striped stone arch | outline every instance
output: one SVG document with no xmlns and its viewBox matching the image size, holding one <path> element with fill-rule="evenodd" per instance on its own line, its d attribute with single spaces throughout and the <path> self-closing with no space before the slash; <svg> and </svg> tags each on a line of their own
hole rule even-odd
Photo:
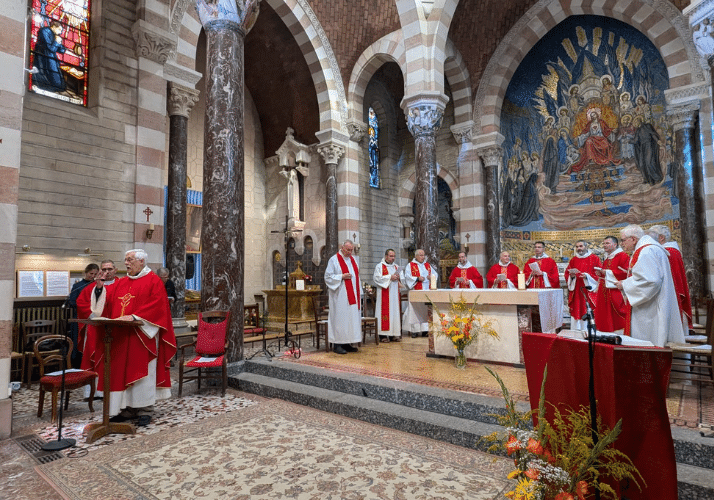
<svg viewBox="0 0 714 500">
<path fill-rule="evenodd" d="M 404 181 L 399 193 L 398 202 L 399 212 L 400 216 L 409 216 L 413 215 L 412 211 L 412 207 L 415 195 L 416 174 L 414 171 L 408 179 Z M 452 193 L 453 211 L 457 212 L 459 208 L 460 202 L 459 184 L 458 180 L 449 170 L 444 168 L 437 164 L 437 176 L 443 179 L 448 185 Z"/>
<path fill-rule="evenodd" d="M 451 40 L 448 40 L 446 47 L 446 58 L 444 68 L 445 77 L 449 84 L 451 89 L 454 108 L 454 123 L 457 125 L 471 120 L 472 114 L 472 95 L 470 77 L 468 71 L 461 55 L 457 50 Z"/>
<path fill-rule="evenodd" d="M 381 38 L 366 49 L 358 58 L 351 74 L 348 86 L 347 101 L 349 105 L 348 117 L 352 120 L 363 121 L 364 96 L 368 83 L 377 70 L 384 64 L 388 62 L 395 62 L 400 66 L 403 75 L 406 79 L 406 55 L 401 31 L 395 31 Z"/>
<path fill-rule="evenodd" d="M 599 15 L 614 18 L 631 25 L 646 35 L 660 52 L 667 67 L 670 80 L 670 90 L 705 82 L 705 75 L 699 63 L 699 56 L 693 44 L 688 20 L 674 5 L 665 0 L 633 0 L 629 2 L 611 2 L 604 0 L 584 0 L 580 3 L 563 0 L 545 0 L 537 3 L 518 21 L 498 45 L 483 74 L 475 97 L 474 108 L 475 133 L 483 135 L 499 131 L 501 110 L 505 93 L 512 76 L 530 49 L 550 30 L 571 15 Z"/>
<path fill-rule="evenodd" d="M 293 35 L 312 72 L 312 78 L 315 85 L 320 116 L 320 130 L 334 129 L 345 130 L 347 111 L 347 102 L 337 62 L 327 37 L 316 16 L 310 7 L 307 0 L 262 0 L 274 9 Z M 194 67 L 195 53 L 199 33 L 202 28 L 194 8 L 188 8 L 196 0 L 177 0 L 172 9 L 170 21 L 172 31 L 179 35 L 177 62 L 190 68 Z M 190 60 L 183 61 L 183 52 L 191 51 Z"/>
</svg>

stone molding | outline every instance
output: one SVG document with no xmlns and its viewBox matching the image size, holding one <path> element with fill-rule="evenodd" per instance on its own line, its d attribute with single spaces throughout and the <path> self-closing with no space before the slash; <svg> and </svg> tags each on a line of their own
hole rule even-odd
<svg viewBox="0 0 714 500">
<path fill-rule="evenodd" d="M 193 107 L 199 100 L 200 91 L 183 86 L 173 82 L 169 82 L 168 86 L 169 90 L 167 101 L 167 107 L 169 116 L 178 115 L 188 118 Z"/>
<path fill-rule="evenodd" d="M 476 150 L 477 154 L 481 159 L 484 164 L 484 167 L 496 167 L 500 166 L 503 154 L 503 148 L 496 146 L 490 146 Z"/>
<path fill-rule="evenodd" d="M 359 120 L 351 119 L 347 121 L 346 125 L 351 140 L 355 142 L 361 142 L 367 132 L 368 128 L 367 124 Z"/>
<path fill-rule="evenodd" d="M 141 19 L 134 23 L 132 27 L 132 33 L 135 43 L 135 49 L 137 58 L 145 58 L 163 65 L 166 63 L 169 58 L 175 58 L 177 46 L 177 36 L 150 24 L 146 21 Z"/>
<path fill-rule="evenodd" d="M 434 135 L 440 129 L 446 105 L 448 101 L 448 97 L 440 92 L 429 92 L 407 97 L 402 100 L 401 106 L 405 110 L 405 114 L 409 131 L 414 137 Z"/>
<path fill-rule="evenodd" d="M 700 102 L 692 103 L 687 105 L 674 107 L 667 109 L 667 117 L 671 124 L 675 132 L 685 129 L 694 129 L 696 126 L 696 121 L 700 107 Z"/>
<path fill-rule="evenodd" d="M 247 35 L 254 25 L 258 17 L 260 0 L 196 0 L 196 8 L 200 21 L 204 28 L 218 21 L 231 22 L 237 24 L 243 31 L 244 35 Z"/>
<path fill-rule="evenodd" d="M 326 164 L 337 164 L 342 156 L 346 153 L 346 148 L 342 145 L 335 142 L 330 142 L 328 143 L 322 144 L 317 147 L 317 151 L 321 156 L 325 163 Z"/>
<path fill-rule="evenodd" d="M 467 144 L 471 142 L 474 134 L 474 122 L 470 120 L 462 123 L 453 125 L 449 128 L 457 144 Z"/>
<path fill-rule="evenodd" d="M 198 72 L 183 66 L 177 65 L 174 61 L 169 61 L 164 65 L 163 74 L 165 79 L 167 80 L 189 88 L 195 88 L 195 85 L 199 82 L 203 75 Z"/>
</svg>

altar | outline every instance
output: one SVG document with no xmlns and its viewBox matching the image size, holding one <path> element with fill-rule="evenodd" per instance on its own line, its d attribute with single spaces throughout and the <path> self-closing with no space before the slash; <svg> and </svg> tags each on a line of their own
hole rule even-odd
<svg viewBox="0 0 714 500">
<path fill-rule="evenodd" d="M 475 300 L 485 318 L 493 320 L 493 326 L 499 335 L 499 339 L 483 336 L 465 349 L 466 357 L 475 360 L 523 366 L 522 333 L 537 330 L 547 333 L 555 333 L 563 324 L 563 290 L 559 289 L 537 289 L 523 290 L 501 289 L 468 289 L 412 290 L 409 294 L 409 302 L 429 304 L 430 327 L 428 356 L 454 356 L 455 351 L 449 338 L 435 335 L 440 323 L 432 322 L 433 312 L 432 301 L 440 312 L 448 314 L 450 310 L 450 301 L 457 302 L 463 297 L 466 302 L 473 304 Z M 541 328 L 535 328 L 539 322 Z"/>
</svg>

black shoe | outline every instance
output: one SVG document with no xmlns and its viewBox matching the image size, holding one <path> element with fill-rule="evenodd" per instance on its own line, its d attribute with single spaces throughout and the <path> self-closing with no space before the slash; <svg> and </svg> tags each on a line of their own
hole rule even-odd
<svg viewBox="0 0 714 500">
<path fill-rule="evenodd" d="M 429 333 L 427 332 L 422 332 L 421 336 L 424 337 L 428 337 L 429 335 Z"/>
<path fill-rule="evenodd" d="M 353 346 L 349 344 L 345 344 L 342 346 L 345 351 L 350 352 L 358 352 L 358 348 Z"/>
<path fill-rule="evenodd" d="M 418 337 L 418 333 L 411 333 L 411 338 L 416 338 Z"/>
<path fill-rule="evenodd" d="M 120 423 L 125 422 L 131 420 L 131 418 L 119 414 L 112 417 L 110 417 L 109 422 L 116 423 Z"/>
<path fill-rule="evenodd" d="M 343 346 L 339 345 L 334 345 L 333 349 L 333 353 L 334 352 L 338 354 L 347 354 L 347 350 L 344 349 Z"/>
<path fill-rule="evenodd" d="M 151 415 L 148 415 L 144 414 L 146 415 L 139 415 L 136 421 L 136 425 L 139 426 L 143 427 L 144 426 L 148 426 L 151 421 Z"/>
</svg>

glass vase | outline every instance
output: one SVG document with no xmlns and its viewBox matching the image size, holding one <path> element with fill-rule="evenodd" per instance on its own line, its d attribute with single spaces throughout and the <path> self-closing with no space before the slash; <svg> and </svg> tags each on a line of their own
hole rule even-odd
<svg viewBox="0 0 714 500">
<path fill-rule="evenodd" d="M 464 350 L 464 348 L 457 348 L 455 358 L 455 367 L 458 369 L 465 369 L 467 364 L 467 359 Z"/>
</svg>

